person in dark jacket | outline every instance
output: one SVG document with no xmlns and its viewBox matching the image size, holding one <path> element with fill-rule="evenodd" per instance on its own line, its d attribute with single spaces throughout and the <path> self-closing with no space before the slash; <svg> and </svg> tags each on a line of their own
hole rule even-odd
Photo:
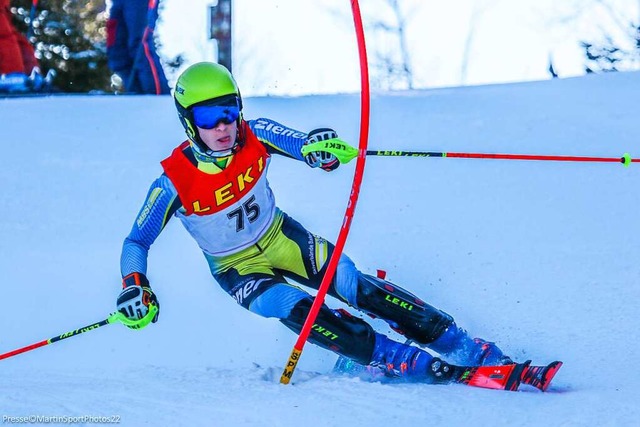
<svg viewBox="0 0 640 427">
<path fill-rule="evenodd" d="M 108 62 L 110 69 L 122 79 L 126 92 L 149 94 L 168 94 L 170 90 L 155 47 L 153 35 L 158 14 L 159 0 L 113 0 L 107 25 L 107 48 Z"/>
</svg>

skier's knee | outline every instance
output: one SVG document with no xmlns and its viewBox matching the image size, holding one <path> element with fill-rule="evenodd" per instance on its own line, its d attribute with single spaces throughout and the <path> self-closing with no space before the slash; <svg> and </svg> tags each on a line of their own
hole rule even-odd
<svg viewBox="0 0 640 427">
<path fill-rule="evenodd" d="M 282 319 L 288 317 L 296 304 L 301 300 L 309 297 L 309 294 L 298 288 L 288 284 L 282 284 L 274 285 L 253 299 L 249 306 L 249 310 L 263 317 L 274 317 Z"/>
<path fill-rule="evenodd" d="M 431 306 L 407 291 L 387 281 L 368 275 L 361 274 L 358 281 L 357 302 L 357 307 L 375 317 L 379 317 L 388 322 L 390 326 L 410 339 L 422 344 L 429 344 L 441 336 L 453 321 L 452 317 L 448 314 Z"/>
<path fill-rule="evenodd" d="M 356 299 L 358 284 L 358 278 L 360 274 L 352 260 L 347 256 L 343 254 L 340 258 L 336 271 L 333 284 L 336 294 L 345 302 L 352 306 L 356 306 Z"/>
</svg>

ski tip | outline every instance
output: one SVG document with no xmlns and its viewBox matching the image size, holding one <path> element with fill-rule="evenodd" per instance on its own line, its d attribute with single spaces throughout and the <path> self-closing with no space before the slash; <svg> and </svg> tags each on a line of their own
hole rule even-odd
<svg viewBox="0 0 640 427">
<path fill-rule="evenodd" d="M 552 380 L 562 365 L 562 361 L 555 361 L 546 365 L 528 366 L 522 371 L 521 383 L 532 386 L 544 392 L 549 388 Z"/>
<path fill-rule="evenodd" d="M 552 380 L 555 376 L 558 371 L 562 366 L 564 362 L 558 361 L 554 361 L 547 366 L 543 374 L 542 382 L 541 387 L 541 391 L 546 392 L 550 385 Z"/>
</svg>

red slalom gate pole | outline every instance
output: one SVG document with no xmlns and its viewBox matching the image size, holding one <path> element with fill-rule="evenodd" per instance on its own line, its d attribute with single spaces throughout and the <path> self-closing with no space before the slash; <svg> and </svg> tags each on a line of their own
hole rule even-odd
<svg viewBox="0 0 640 427">
<path fill-rule="evenodd" d="M 302 353 L 304 346 L 324 300 L 335 271 L 347 238 L 357 202 L 364 171 L 368 140 L 368 136 L 370 105 L 369 80 L 367 57 L 364 31 L 359 7 L 358 0 L 351 0 L 352 10 L 358 45 L 361 76 L 361 111 L 359 148 L 352 187 L 342 226 L 326 271 L 316 296 L 280 379 L 280 383 L 285 384 L 289 383 Z"/>
</svg>

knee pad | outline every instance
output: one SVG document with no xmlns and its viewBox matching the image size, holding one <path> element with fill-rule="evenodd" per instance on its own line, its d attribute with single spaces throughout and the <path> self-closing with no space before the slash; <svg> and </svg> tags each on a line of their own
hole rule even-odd
<svg viewBox="0 0 640 427">
<path fill-rule="evenodd" d="M 440 337 L 449 326 L 453 323 L 453 319 L 450 315 L 427 304 L 409 292 L 387 281 L 368 275 L 361 274 L 358 280 L 357 307 L 374 317 L 378 317 L 388 322 L 393 329 L 420 344 L 428 344 Z"/>
<path fill-rule="evenodd" d="M 338 297 L 351 306 L 356 306 L 356 300 L 358 284 L 358 278 L 360 274 L 352 260 L 347 256 L 343 254 L 340 258 L 333 280 L 333 286 Z"/>
<path fill-rule="evenodd" d="M 264 317 L 276 317 L 280 319 L 285 318 L 289 315 L 297 303 L 301 300 L 309 297 L 308 293 L 296 287 L 286 283 L 279 283 L 269 288 L 265 291 L 259 294 L 249 305 L 249 310 Z"/>
<path fill-rule="evenodd" d="M 370 364 L 375 344 L 375 333 L 372 327 L 360 318 L 354 317 L 344 310 L 332 310 L 323 304 L 309 335 L 308 341 L 365 365 Z M 309 298 L 305 298 L 297 303 L 287 318 L 281 319 L 282 323 L 297 333 L 299 333 L 310 311 L 313 300 Z"/>
</svg>

